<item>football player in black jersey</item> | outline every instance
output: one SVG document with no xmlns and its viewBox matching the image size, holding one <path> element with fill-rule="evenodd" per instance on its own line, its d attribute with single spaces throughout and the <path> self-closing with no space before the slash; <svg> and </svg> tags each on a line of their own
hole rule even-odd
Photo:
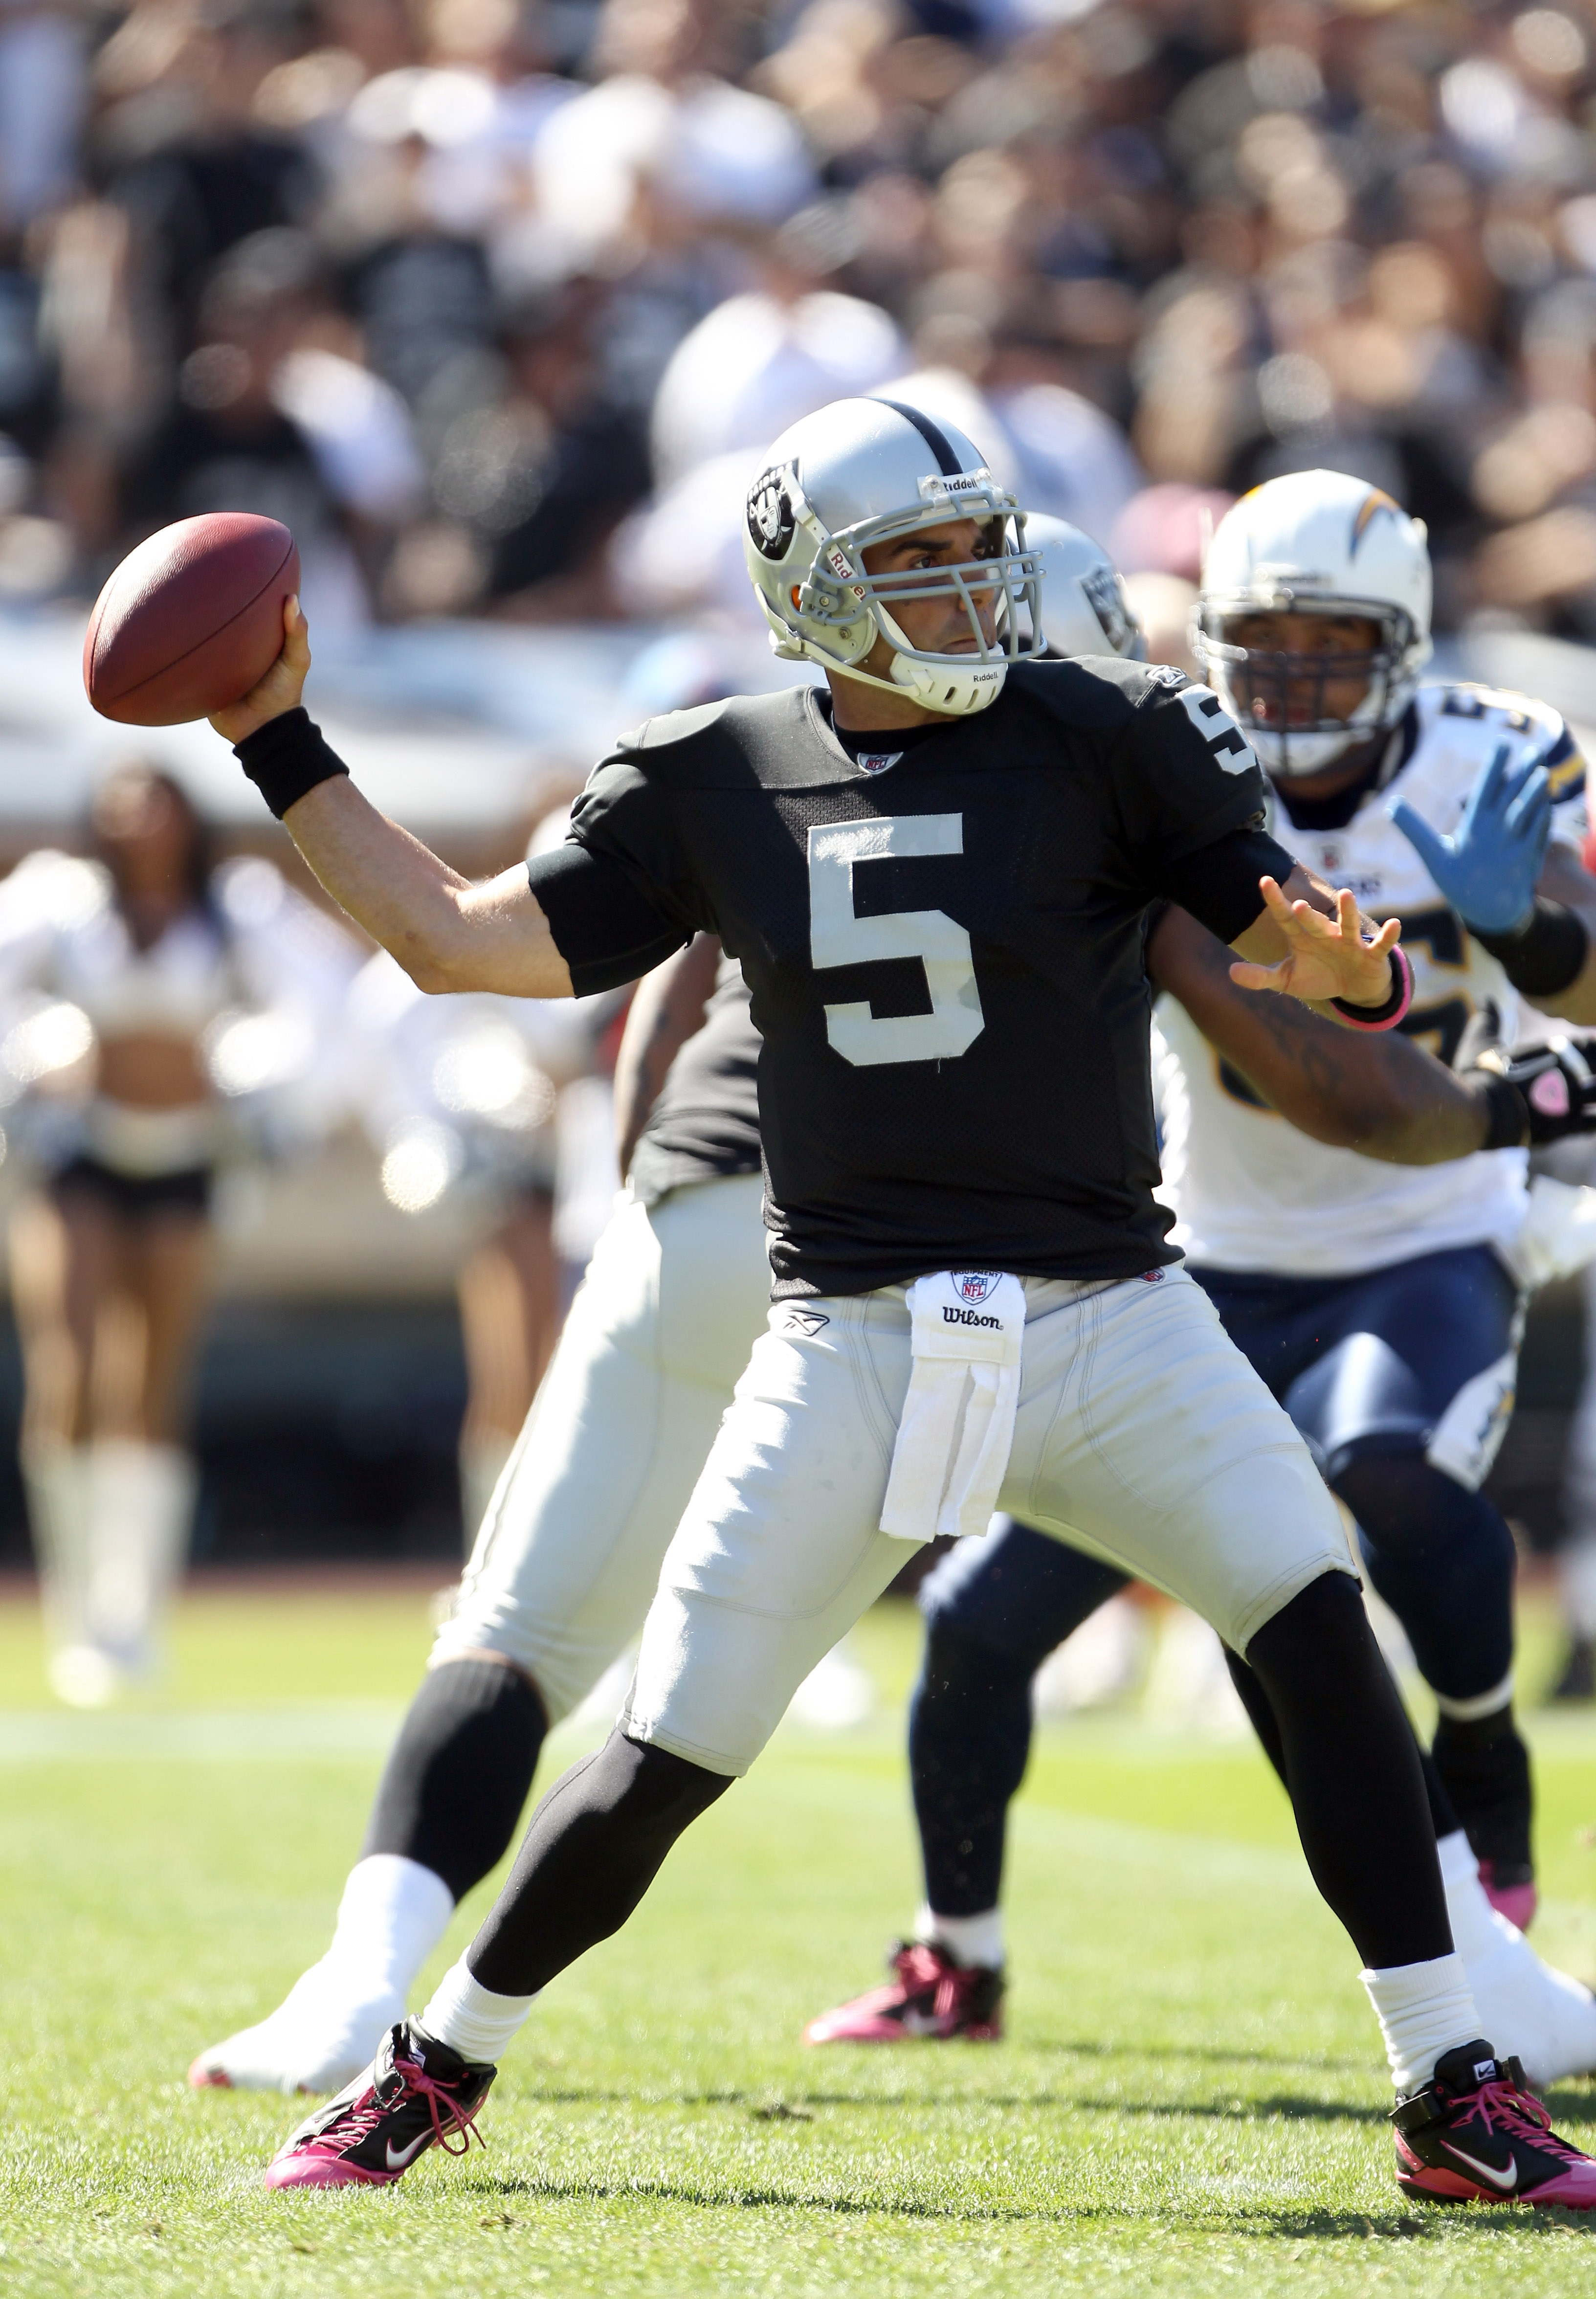
<svg viewBox="0 0 1596 2299">
<path fill-rule="evenodd" d="M 752 1762 L 807 1671 L 895 1574 L 903 1548 L 947 1524 L 977 1530 L 1000 1499 L 1170 1589 L 1249 1658 L 1274 1714 L 1310 1867 L 1357 1945 L 1399 2093 L 1398 2181 L 1416 2193 L 1596 2204 L 1596 2166 L 1561 2139 L 1484 2038 L 1451 1941 L 1415 1747 L 1369 1631 L 1339 1519 L 1302 1442 L 1164 1241 L 1150 1098 L 1143 938 L 1149 903 L 1173 898 L 1237 950 L 1243 985 L 1334 1005 L 1352 1026 L 1389 1027 L 1405 1011 L 1410 977 L 1391 926 L 1376 934 L 1261 833 L 1261 777 L 1247 741 L 1211 693 L 1168 670 L 1025 660 L 1017 610 L 1037 578 L 1020 517 L 967 441 L 899 405 L 844 400 L 785 434 L 749 503 L 749 565 L 780 648 L 820 660 L 831 687 L 726 703 L 648 725 L 594 772 L 561 853 L 475 889 L 365 803 L 297 706 L 309 651 L 295 608 L 280 664 L 217 722 L 327 889 L 426 987 L 553 995 L 630 979 L 702 929 L 742 961 L 765 1043 L 759 1085 L 775 1304 L 666 1559 L 626 1709 L 610 1742 L 544 1799 L 496 1909 L 417 2021 L 396 2024 L 373 2066 L 289 2140 L 267 2174 L 274 2187 L 391 2181 L 436 2137 L 468 2132 L 505 2046 L 548 1979 L 625 1921 L 679 1833 Z"/>
</svg>

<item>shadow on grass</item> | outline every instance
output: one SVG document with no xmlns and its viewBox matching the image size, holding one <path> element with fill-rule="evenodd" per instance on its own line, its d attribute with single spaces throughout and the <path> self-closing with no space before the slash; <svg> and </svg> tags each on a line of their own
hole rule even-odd
<svg viewBox="0 0 1596 2299">
<path fill-rule="evenodd" d="M 800 2186 L 772 2184 L 711 2188 L 663 2177 L 610 2179 L 511 2176 L 490 2180 L 479 2175 L 468 2184 L 472 2195 L 491 2199 L 518 2198 L 525 2202 L 656 2202 L 709 2211 L 806 2211 L 834 2217 L 868 2217 L 953 2225 L 1137 2226 L 1270 2242 L 1312 2239 L 1409 2242 L 1438 2239 L 1455 2224 L 1466 2224 L 1470 2232 L 1491 2237 L 1573 2231 L 1596 2236 L 1588 2215 L 1561 2209 L 1533 2210 L 1519 2205 L 1380 2212 L 1250 2206 L 1234 2212 L 1119 2210 L 1094 2206 L 1018 2207 L 994 2201 L 961 2204 L 900 2197 L 867 2197 L 809 2191 Z"/>
<path fill-rule="evenodd" d="M 1170 2119 L 1214 2119 L 1243 2122 L 1278 2117 L 1287 2120 L 1385 2123 L 1385 2108 L 1289 2093 L 1267 2094 L 1251 2099 L 1155 2101 L 1046 2089 L 1019 2092 L 950 2090 L 857 2090 L 796 2084 L 786 2088 L 791 2102 L 806 2109 L 897 2110 L 995 2109 L 1019 2112 L 1044 2110 Z M 642 2095 L 635 2091 L 544 2087 L 521 2096 L 521 2104 L 535 2107 L 629 2106 L 639 2110 L 728 2107 L 753 2112 L 773 2096 L 768 2091 L 715 2090 Z"/>
<path fill-rule="evenodd" d="M 1187 2061 L 1206 2065 L 1311 2067 L 1368 2077 L 1374 2062 L 1367 2056 L 1356 2060 L 1252 2049 L 1224 2048 L 1217 2046 L 1119 2043 L 1099 2039 L 1037 2037 L 1027 2033 L 1023 2039 L 1024 2050 L 1103 2059 L 1121 2058 L 1146 2061 Z"/>
</svg>

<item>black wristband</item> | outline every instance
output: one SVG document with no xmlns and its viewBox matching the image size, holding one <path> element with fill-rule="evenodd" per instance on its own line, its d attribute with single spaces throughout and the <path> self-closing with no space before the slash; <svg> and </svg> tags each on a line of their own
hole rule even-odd
<svg viewBox="0 0 1596 2299">
<path fill-rule="evenodd" d="M 1486 1135 L 1480 1148 L 1489 1150 L 1524 1147 L 1529 1141 L 1531 1127 L 1529 1109 L 1521 1089 L 1505 1077 L 1494 1075 L 1484 1069 L 1469 1073 L 1465 1081 L 1473 1093 L 1485 1104 L 1487 1114 Z"/>
<path fill-rule="evenodd" d="M 256 784 L 272 813 L 280 820 L 291 806 L 320 783 L 348 773 L 348 768 L 329 746 L 302 705 L 269 720 L 234 748 L 247 776 Z"/>
<path fill-rule="evenodd" d="M 1484 933 L 1470 928 L 1476 941 L 1500 961 L 1511 984 L 1531 997 L 1551 997 L 1567 988 L 1578 978 L 1584 967 L 1590 945 L 1588 930 L 1579 915 L 1559 902 L 1537 894 L 1525 924 L 1509 933 Z"/>
</svg>

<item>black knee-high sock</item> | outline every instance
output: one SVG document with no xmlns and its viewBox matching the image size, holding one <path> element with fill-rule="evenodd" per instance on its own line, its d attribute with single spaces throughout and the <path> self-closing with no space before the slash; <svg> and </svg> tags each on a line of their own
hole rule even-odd
<svg viewBox="0 0 1596 2299">
<path fill-rule="evenodd" d="M 708 1772 L 668 1752 L 628 1739 L 616 1731 L 603 1748 L 569 1771 L 542 1800 L 507 1883 L 467 1954 L 467 1969 L 484 1988 L 509 1996 L 533 1995 L 589 1947 L 619 1930 L 641 1898 L 680 1833 L 732 1785 L 730 1777 Z"/>
<path fill-rule="evenodd" d="M 913 1794 L 922 1841 L 927 1902 L 939 1915 L 964 1916 L 983 1913 L 998 1905 L 1009 1803 L 1025 1774 L 1032 1731 L 1030 1672 L 1024 1664 L 962 1634 L 941 1620 L 929 1628 L 922 1671 L 911 1705 L 909 1739 Z"/>
<path fill-rule="evenodd" d="M 1250 1665 L 1227 1646 L 1224 1656 L 1232 1680 L 1265 1754 L 1283 1784 L 1286 1785 L 1285 1760 L 1278 1724 L 1261 1682 Z M 1415 1737 L 1435 1833 L 1438 1841 L 1458 1830 L 1462 1826 L 1441 1775 L 1430 1755 Z"/>
<path fill-rule="evenodd" d="M 1383 1970 L 1449 1955 L 1452 1943 L 1416 1741 L 1369 1623 L 1357 1582 L 1348 1574 L 1332 1571 L 1310 1585 L 1253 1635 L 1246 1656 L 1274 1713 L 1286 1781 L 1305 1855 L 1320 1893 L 1348 1930 L 1366 1966 Z"/>
<path fill-rule="evenodd" d="M 1437 1723 L 1432 1750 L 1433 1765 L 1444 1780 L 1477 1859 L 1490 1863 L 1494 1881 L 1500 1884 L 1526 1883 L 1533 1879 L 1534 1785 L 1528 1748 L 1517 1729 L 1509 1703 L 1484 1719 L 1461 1720 L 1442 1715 Z"/>
<path fill-rule="evenodd" d="M 387 1760 L 369 1821 L 361 1857 L 385 1852 L 409 1858 L 438 1873 L 457 1901 L 493 1868 L 512 1842 L 549 1725 L 542 1700 L 532 1682 L 517 1669 L 492 1662 L 461 1660 L 431 1669 L 418 1690 Z"/>
</svg>

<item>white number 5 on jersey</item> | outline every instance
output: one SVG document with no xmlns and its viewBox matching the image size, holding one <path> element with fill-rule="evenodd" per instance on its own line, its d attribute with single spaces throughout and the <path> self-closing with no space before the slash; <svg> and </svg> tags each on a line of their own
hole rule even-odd
<svg viewBox="0 0 1596 2299">
<path fill-rule="evenodd" d="M 1258 766 L 1257 756 L 1241 726 L 1211 688 L 1195 683 L 1182 688 L 1177 698 L 1222 769 L 1234 775 Z"/>
<path fill-rule="evenodd" d="M 812 963 L 815 969 L 916 958 L 923 967 L 932 1008 L 930 1013 L 877 1018 L 865 1002 L 827 1005 L 825 1010 L 829 1043 L 854 1066 L 948 1059 L 962 1056 L 985 1027 L 969 935 L 957 922 L 940 910 L 904 911 L 861 918 L 856 913 L 852 868 L 856 862 L 883 858 L 955 855 L 963 851 L 961 814 L 880 818 L 810 828 L 808 838 Z"/>
</svg>

